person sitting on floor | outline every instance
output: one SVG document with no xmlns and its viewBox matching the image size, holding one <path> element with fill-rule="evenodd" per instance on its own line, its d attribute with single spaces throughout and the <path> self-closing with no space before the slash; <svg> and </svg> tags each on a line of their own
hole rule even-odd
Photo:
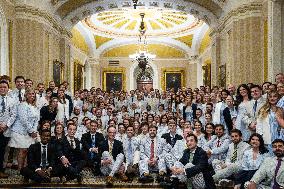
<svg viewBox="0 0 284 189">
<path fill-rule="evenodd" d="M 56 150 L 54 146 L 50 141 L 51 137 L 51 131 L 47 129 L 42 129 L 40 133 L 41 142 L 36 143 L 31 145 L 28 150 L 27 159 L 27 167 L 22 168 L 20 172 L 25 178 L 26 179 L 30 179 L 38 183 L 47 183 L 51 181 L 51 177 L 63 176 L 62 167 L 61 169 L 58 165 L 56 154 Z"/>
<path fill-rule="evenodd" d="M 188 184 L 188 188 L 192 188 L 190 187 L 201 189 L 214 189 L 216 188 L 212 176 L 208 170 L 209 166 L 208 162 L 208 158 L 206 152 L 201 148 L 197 146 L 198 139 L 197 138 L 194 134 L 189 134 L 186 138 L 187 148 L 184 152 L 182 157 L 179 161 L 175 163 L 175 166 L 171 168 L 173 179 L 172 184 L 173 188 L 178 188 L 178 182 L 176 178 L 181 182 L 187 182 Z"/>
<path fill-rule="evenodd" d="M 118 173 L 122 181 L 127 181 L 128 179 L 124 172 L 125 170 L 124 163 L 123 165 L 124 159 L 123 147 L 122 142 L 121 142 L 115 139 L 116 132 L 116 128 L 113 126 L 109 126 L 107 129 L 107 139 L 104 140 L 99 148 L 99 154 L 101 158 L 101 171 L 103 175 L 107 176 L 106 182 L 108 185 L 112 185 L 114 181 L 114 177 L 113 179 L 115 173 Z"/>
</svg>

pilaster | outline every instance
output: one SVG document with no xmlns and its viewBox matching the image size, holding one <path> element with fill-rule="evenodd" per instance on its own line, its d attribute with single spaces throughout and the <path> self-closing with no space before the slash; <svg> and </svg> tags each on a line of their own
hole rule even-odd
<svg viewBox="0 0 284 189">
<path fill-rule="evenodd" d="M 284 37 L 282 32 L 284 31 L 283 27 L 284 27 L 283 1 L 281 0 L 269 0 L 268 3 L 268 77 L 269 81 L 274 81 L 275 77 L 276 74 L 284 71 L 283 58 L 284 58 L 282 53 L 283 53 L 284 44 L 283 43 Z"/>
</svg>

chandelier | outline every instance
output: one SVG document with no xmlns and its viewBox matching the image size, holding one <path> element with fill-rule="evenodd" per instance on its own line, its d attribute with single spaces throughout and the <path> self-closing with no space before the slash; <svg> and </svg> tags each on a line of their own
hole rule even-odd
<svg viewBox="0 0 284 189">
<path fill-rule="evenodd" d="M 139 52 L 138 52 L 134 54 L 129 55 L 129 58 L 133 59 L 134 61 L 138 62 L 138 67 L 142 69 L 142 73 L 144 73 L 147 66 L 148 62 L 156 58 L 156 55 L 152 54 L 147 52 L 147 47 L 145 32 L 146 34 L 146 30 L 144 21 L 145 13 L 140 13 L 141 21 L 139 29 L 139 38 L 138 42 L 140 47 Z"/>
</svg>

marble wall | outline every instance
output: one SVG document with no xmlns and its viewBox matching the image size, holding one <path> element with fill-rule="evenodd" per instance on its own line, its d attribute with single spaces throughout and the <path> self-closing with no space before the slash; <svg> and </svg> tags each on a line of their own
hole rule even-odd
<svg viewBox="0 0 284 189">
<path fill-rule="evenodd" d="M 164 69 L 176 67 L 184 69 L 185 73 L 185 86 L 187 86 L 196 87 L 197 79 L 196 74 L 197 76 L 196 64 L 187 60 L 183 59 L 179 60 L 175 59 L 158 59 L 154 61 L 153 62 L 154 66 L 157 70 L 157 79 L 159 80 L 155 80 L 153 81 L 157 83 L 158 89 L 162 89 L 161 85 L 162 69 Z M 111 69 L 116 67 L 110 66 L 108 65 L 108 61 L 111 59 L 104 59 L 106 58 L 98 60 L 100 64 L 91 64 L 91 68 L 92 78 L 91 86 L 100 87 L 102 87 L 102 70 L 106 68 L 107 68 Z M 119 60 L 119 67 L 125 68 L 126 82 L 126 89 L 129 90 L 133 87 L 131 87 L 131 82 L 133 82 L 134 78 L 135 77 L 131 78 L 130 75 L 131 75 L 130 71 L 133 64 L 131 60 L 123 58 L 117 58 L 114 60 Z"/>
</svg>

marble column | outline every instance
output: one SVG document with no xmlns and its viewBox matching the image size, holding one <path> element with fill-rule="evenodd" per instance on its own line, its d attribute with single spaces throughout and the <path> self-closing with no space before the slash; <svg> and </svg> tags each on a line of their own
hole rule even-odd
<svg viewBox="0 0 284 189">
<path fill-rule="evenodd" d="M 268 77 L 269 81 L 274 81 L 276 73 L 284 72 L 283 58 L 284 58 L 283 54 L 284 42 L 284 37 L 282 32 L 284 32 L 284 28 L 283 30 L 284 24 L 283 1 L 281 0 L 269 0 L 268 3 Z"/>
<path fill-rule="evenodd" d="M 212 41 L 211 52 L 212 61 L 211 66 L 211 86 L 219 85 L 219 75 L 218 71 L 220 64 L 220 38 L 218 33 L 213 33 L 211 36 Z"/>
<path fill-rule="evenodd" d="M 99 60 L 95 58 L 90 58 L 87 60 L 87 64 L 85 69 L 86 79 L 86 84 L 85 88 L 89 89 L 93 87 L 99 88 L 98 87 L 102 88 L 101 68 L 99 62 Z"/>
</svg>

